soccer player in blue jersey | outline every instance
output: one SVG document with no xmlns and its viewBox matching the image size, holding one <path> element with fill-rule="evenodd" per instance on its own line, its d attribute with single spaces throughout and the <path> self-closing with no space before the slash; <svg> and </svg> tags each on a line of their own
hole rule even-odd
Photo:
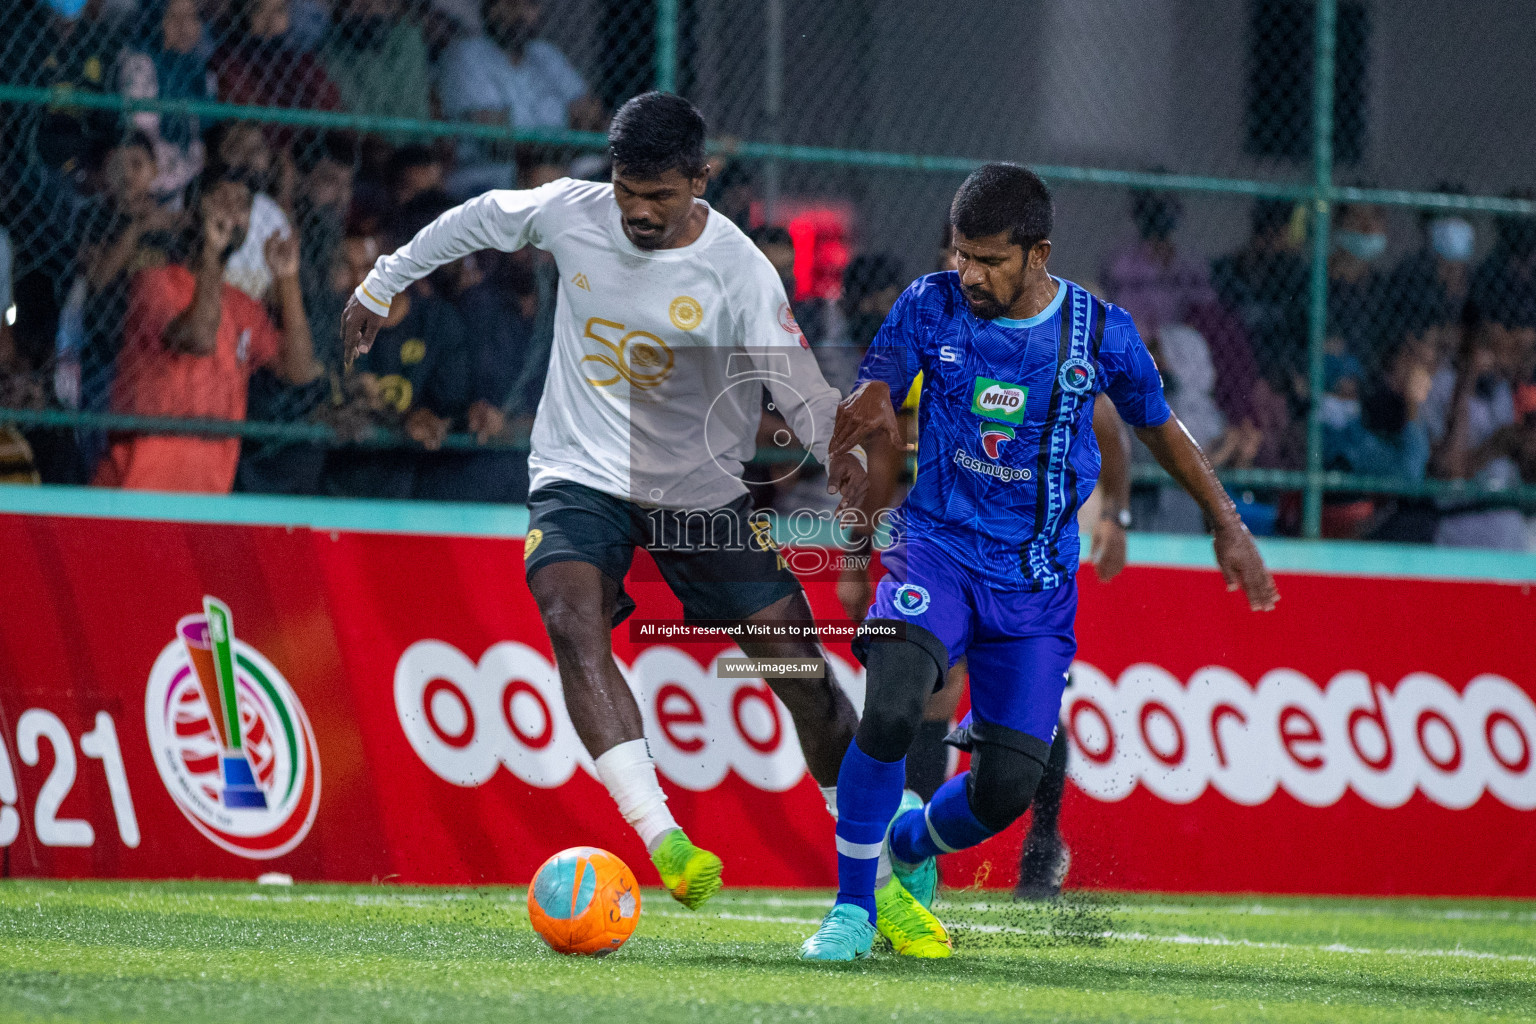
<svg viewBox="0 0 1536 1024">
<path fill-rule="evenodd" d="M 1216 560 L 1230 590 L 1241 588 L 1255 611 L 1273 608 L 1279 593 L 1251 537 L 1201 451 L 1169 409 L 1155 364 L 1126 312 L 1047 272 L 1053 214 L 1050 192 L 1036 174 L 1014 164 L 989 164 L 967 177 L 950 208 L 958 271 L 928 275 L 911 284 L 888 316 L 861 365 L 857 387 L 840 405 L 830 449 L 835 454 L 882 433 L 899 446 L 895 408 L 920 370 L 926 378 L 919 418 L 919 468 L 881 562 L 886 569 L 855 650 L 867 668 L 865 712 L 841 766 L 837 787 L 839 892 L 836 903 L 800 951 L 807 960 L 850 960 L 868 957 L 877 927 L 904 956 L 948 957 L 949 937 L 928 908 L 937 884 L 936 855 L 974 846 L 1010 825 L 1030 804 L 1046 764 L 1075 643 L 1075 571 L 1080 560 L 1075 510 L 1093 489 L 1101 461 L 1091 426 L 1096 394 L 1105 393 L 1167 472 L 1200 503 L 1213 529 Z M 904 760 L 930 695 L 962 654 L 969 659 L 972 710 L 968 727 L 971 769 L 947 781 L 927 804 L 903 795 Z"/>
</svg>

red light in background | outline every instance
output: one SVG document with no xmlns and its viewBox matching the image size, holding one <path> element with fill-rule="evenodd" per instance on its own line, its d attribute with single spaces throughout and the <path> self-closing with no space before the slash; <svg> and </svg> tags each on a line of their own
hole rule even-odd
<svg viewBox="0 0 1536 1024">
<path fill-rule="evenodd" d="M 852 215 L 846 206 L 808 205 L 796 207 L 786 224 L 795 252 L 795 301 L 811 298 L 835 299 L 840 295 L 842 274 L 850 258 L 848 241 Z"/>
</svg>

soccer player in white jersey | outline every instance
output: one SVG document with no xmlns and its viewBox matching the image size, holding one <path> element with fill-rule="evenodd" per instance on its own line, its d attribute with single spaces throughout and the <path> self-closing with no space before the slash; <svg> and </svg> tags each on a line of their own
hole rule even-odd
<svg viewBox="0 0 1536 1024">
<path fill-rule="evenodd" d="M 691 621 L 791 625 L 806 639 L 737 639 L 752 658 L 821 658 L 802 588 L 752 511 L 739 471 L 755 450 L 765 385 L 777 410 L 804 446 L 827 466 L 829 485 L 852 508 L 863 499 L 866 475 L 861 451 L 828 460 L 827 449 L 839 394 L 824 381 L 771 264 L 742 232 L 701 200 L 707 181 L 703 119 L 693 106 L 675 94 L 649 93 L 630 100 L 615 114 L 610 131 L 612 183 L 561 180 L 528 191 L 494 190 L 447 212 L 393 254 L 382 257 L 346 305 L 342 328 L 347 356 L 369 348 L 396 294 L 437 267 L 481 249 L 516 250 L 530 244 L 553 253 L 560 271 L 553 354 L 531 438 L 530 527 L 524 549 L 525 570 L 555 654 L 570 718 L 621 813 L 644 841 L 667 889 L 684 905 L 694 908 L 720 889 L 721 860 L 690 842 L 668 809 L 643 732 L 641 712 L 612 656 L 611 631 L 636 607 L 622 587 L 637 545 L 648 550 Z M 818 678 L 768 680 L 792 717 L 810 773 L 829 797 L 856 724 L 856 713 L 825 667 Z"/>
</svg>

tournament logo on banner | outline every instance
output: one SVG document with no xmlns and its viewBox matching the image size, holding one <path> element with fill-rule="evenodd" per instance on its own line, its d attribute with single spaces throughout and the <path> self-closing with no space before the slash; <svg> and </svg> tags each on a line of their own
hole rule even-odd
<svg viewBox="0 0 1536 1024">
<path fill-rule="evenodd" d="M 235 637 L 230 609 L 216 598 L 204 596 L 204 613 L 185 616 L 177 622 L 176 637 L 159 654 L 151 671 L 145 697 L 146 728 L 154 760 L 168 792 L 189 821 L 212 842 L 233 854 L 254 859 L 272 859 L 292 850 L 307 834 L 318 811 L 320 774 L 316 742 L 306 714 L 286 680 L 264 656 Z"/>
</svg>

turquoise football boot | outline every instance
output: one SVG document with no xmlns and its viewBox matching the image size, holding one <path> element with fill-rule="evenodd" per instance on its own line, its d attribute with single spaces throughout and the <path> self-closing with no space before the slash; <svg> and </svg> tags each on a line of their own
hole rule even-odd
<svg viewBox="0 0 1536 1024">
<path fill-rule="evenodd" d="M 851 904 L 836 904 L 825 916 L 817 931 L 802 944 L 799 954 L 801 959 L 834 962 L 845 962 L 871 958 L 875 929 L 865 910 Z"/>
</svg>

